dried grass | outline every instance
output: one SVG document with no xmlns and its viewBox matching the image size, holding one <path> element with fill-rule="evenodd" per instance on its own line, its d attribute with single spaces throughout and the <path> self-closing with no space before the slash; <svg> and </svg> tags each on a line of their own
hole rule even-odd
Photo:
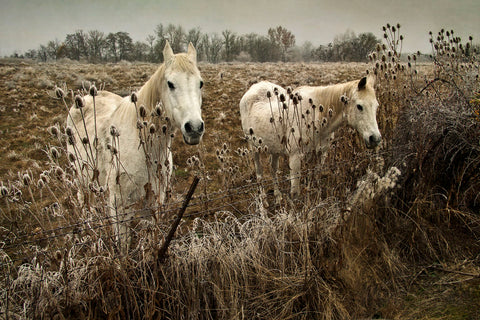
<svg viewBox="0 0 480 320">
<path fill-rule="evenodd" d="M 179 145 L 174 158 L 177 168 L 169 202 L 148 212 L 142 209 L 132 221 L 133 243 L 128 256 L 119 255 L 106 209 L 105 190 L 89 184 L 90 206 L 79 206 L 73 172 L 67 164 L 63 129 L 58 124 L 49 128 L 50 133 L 57 132 L 45 149 L 49 163 L 45 171 L 24 169 L 1 183 L 1 271 L 0 311 L 11 318 L 58 318 L 271 319 L 429 318 L 425 311 L 437 318 L 459 315 L 476 317 L 473 311 L 445 311 L 455 293 L 475 305 L 476 287 L 466 285 L 478 283 L 479 219 L 479 121 L 474 115 L 479 106 L 469 100 L 479 88 L 477 55 L 472 57 L 472 66 L 455 71 L 440 63 L 443 55 L 437 54 L 434 67 L 391 60 L 389 48 L 379 49 L 369 71 L 378 74 L 379 126 L 385 141 L 381 150 L 366 152 L 354 133 L 347 129 L 339 133 L 321 171 L 307 163 L 302 175 L 303 195 L 298 201 L 284 200 L 281 206 L 267 209 L 263 207 L 254 178 L 252 161 L 241 132 L 237 106 L 239 98 L 252 82 L 265 79 L 274 80 L 282 86 L 302 84 L 318 85 L 359 78 L 366 66 L 345 64 L 240 64 L 200 65 L 205 82 L 204 110 L 207 129 L 204 144 L 192 152 Z M 164 261 L 160 261 L 158 252 L 192 175 L 203 178 Z M 99 78 L 113 77 L 114 90 L 136 87 L 156 66 L 127 64 L 132 71 L 127 80 L 118 76 L 125 66 L 106 65 Z M 80 73 L 84 65 L 75 64 L 65 71 L 65 64 L 38 67 L 50 77 L 58 71 L 70 86 L 79 76 L 95 82 L 96 72 Z M 30 86 L 25 76 L 33 67 L 27 65 L 25 72 L 14 73 L 11 67 L 0 74 L 15 79 L 16 85 Z M 19 150 L 2 156 L 14 163 L 25 160 Z M 289 181 L 283 177 L 280 188 L 288 194 Z M 49 115 L 39 109 L 37 122 Z M 230 137 L 226 142 L 216 137 L 224 132 Z M 61 157 L 54 156 L 53 145 L 60 151 Z"/>
</svg>

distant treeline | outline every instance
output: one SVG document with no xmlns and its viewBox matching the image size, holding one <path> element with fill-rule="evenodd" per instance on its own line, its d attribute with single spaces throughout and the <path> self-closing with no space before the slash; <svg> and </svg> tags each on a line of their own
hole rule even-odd
<svg viewBox="0 0 480 320">
<path fill-rule="evenodd" d="M 52 40 L 36 49 L 29 50 L 23 54 L 15 53 L 12 57 L 33 59 L 41 61 L 53 61 L 64 58 L 95 63 L 100 62 L 117 62 L 121 60 L 134 61 L 159 62 L 163 60 L 162 50 L 167 39 L 175 52 L 183 51 L 191 41 L 197 50 L 198 60 L 213 63 L 224 61 L 260 62 L 277 61 L 367 61 L 369 53 L 375 49 L 376 44 L 382 42 L 371 33 L 362 33 L 357 35 L 352 31 L 348 31 L 341 35 L 337 35 L 331 43 L 316 47 L 310 42 L 306 42 L 300 46 L 296 45 L 295 37 L 292 32 L 281 26 L 269 28 L 266 35 L 261 35 L 254 33 L 239 35 L 229 30 L 211 34 L 201 32 L 200 28 L 196 28 L 186 31 L 182 26 L 170 24 L 166 26 L 159 24 L 155 29 L 153 34 L 147 36 L 144 42 L 140 41 L 134 42 L 128 32 L 104 33 L 97 30 L 85 31 L 79 30 L 67 35 L 63 41 Z"/>
</svg>

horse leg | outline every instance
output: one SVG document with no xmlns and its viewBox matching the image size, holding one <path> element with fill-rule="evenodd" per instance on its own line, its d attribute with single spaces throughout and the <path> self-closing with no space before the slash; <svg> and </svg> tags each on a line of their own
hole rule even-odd
<svg viewBox="0 0 480 320">
<path fill-rule="evenodd" d="M 277 174 L 279 162 L 279 154 L 273 154 L 272 153 L 271 158 L 272 175 L 274 182 L 274 192 L 275 200 L 277 205 L 281 203 L 282 197 L 281 190 L 280 192 L 278 181 Z"/>
<path fill-rule="evenodd" d="M 301 159 L 301 155 L 299 154 L 291 154 L 289 157 L 290 176 L 291 184 L 291 194 L 293 198 L 295 198 L 299 196 L 300 192 L 300 179 Z"/>
<path fill-rule="evenodd" d="M 323 167 L 326 160 L 328 150 L 329 150 L 331 145 L 334 138 L 334 133 L 332 132 L 327 138 L 322 141 L 320 148 L 321 155 L 320 166 Z"/>
<path fill-rule="evenodd" d="M 161 205 L 165 203 L 167 197 L 168 187 L 170 186 L 171 178 L 173 170 L 173 160 L 172 153 L 168 152 L 165 157 L 160 158 L 161 163 L 163 164 L 160 171 L 160 179 L 158 179 L 158 204 Z"/>
<path fill-rule="evenodd" d="M 110 192 L 110 215 L 113 222 L 115 236 L 120 253 L 124 254 L 128 253 L 128 249 L 130 241 L 130 235 L 127 223 L 124 221 L 129 220 L 123 209 L 122 202 L 117 192 Z M 120 189 L 117 185 L 112 191 L 116 191 Z"/>
<path fill-rule="evenodd" d="M 263 174 L 263 170 L 262 165 L 260 159 L 260 152 L 256 151 L 254 151 L 254 161 L 256 173 L 257 182 L 260 183 L 262 179 Z"/>
<path fill-rule="evenodd" d="M 258 151 L 254 151 L 254 160 L 255 168 L 256 172 L 257 184 L 259 188 L 260 199 L 262 200 L 264 206 L 268 208 L 268 203 L 266 199 L 266 194 L 262 184 L 263 174 L 263 170 L 260 157 L 260 152 Z"/>
</svg>

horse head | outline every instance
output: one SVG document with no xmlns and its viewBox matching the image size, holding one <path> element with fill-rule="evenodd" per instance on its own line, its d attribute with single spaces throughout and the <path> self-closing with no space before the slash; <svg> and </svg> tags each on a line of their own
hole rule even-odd
<svg viewBox="0 0 480 320">
<path fill-rule="evenodd" d="M 357 130 L 364 140 L 367 148 L 375 148 L 381 141 L 381 135 L 379 131 L 376 116 L 377 109 L 379 105 L 378 101 L 377 101 L 373 85 L 375 80 L 371 77 L 363 77 L 353 89 L 353 92 L 349 98 L 345 101 L 347 109 L 347 120 L 348 124 Z"/>
<path fill-rule="evenodd" d="M 187 53 L 174 54 L 172 49 L 167 41 L 163 51 L 164 61 L 165 66 L 162 84 L 162 100 L 166 110 L 172 117 L 173 122 L 177 128 L 180 128 L 183 135 L 184 140 L 187 144 L 194 145 L 199 143 L 204 133 L 204 124 L 201 114 L 202 95 L 201 90 L 203 86 L 203 82 L 199 71 L 197 67 L 196 51 L 191 42 L 188 47 Z"/>
</svg>

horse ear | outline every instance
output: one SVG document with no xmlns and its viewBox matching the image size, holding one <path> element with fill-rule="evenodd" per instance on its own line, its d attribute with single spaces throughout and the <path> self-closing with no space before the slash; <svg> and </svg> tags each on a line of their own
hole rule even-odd
<svg viewBox="0 0 480 320">
<path fill-rule="evenodd" d="M 165 46 L 163 50 L 163 53 L 164 61 L 167 61 L 171 59 L 174 55 L 173 51 L 167 39 Z"/>
<path fill-rule="evenodd" d="M 372 74 L 368 74 L 367 77 L 367 81 L 373 88 L 375 84 L 375 80 L 376 80 L 374 75 Z"/>
<path fill-rule="evenodd" d="M 358 90 L 361 90 L 365 88 L 367 81 L 367 77 L 364 77 L 359 81 L 358 86 Z"/>
<path fill-rule="evenodd" d="M 197 54 L 196 50 L 191 42 L 190 42 L 188 46 L 187 55 L 191 61 L 193 61 L 195 64 L 197 61 Z"/>
</svg>

